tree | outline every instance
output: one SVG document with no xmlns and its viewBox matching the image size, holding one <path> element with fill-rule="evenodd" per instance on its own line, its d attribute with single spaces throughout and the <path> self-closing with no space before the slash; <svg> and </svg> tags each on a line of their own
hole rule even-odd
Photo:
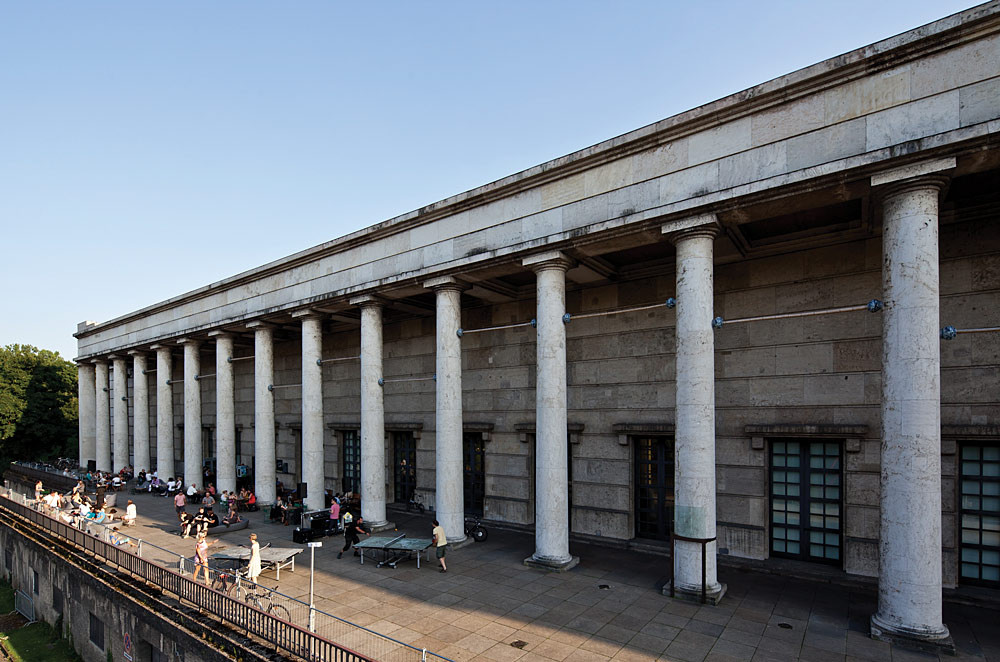
<svg viewBox="0 0 1000 662">
<path fill-rule="evenodd" d="M 78 423 L 77 372 L 75 365 L 61 357 L 58 353 L 26 345 L 13 344 L 0 349 L 0 460 L 5 464 L 11 460 L 48 460 L 63 456 L 75 456 L 78 448 Z"/>
</svg>

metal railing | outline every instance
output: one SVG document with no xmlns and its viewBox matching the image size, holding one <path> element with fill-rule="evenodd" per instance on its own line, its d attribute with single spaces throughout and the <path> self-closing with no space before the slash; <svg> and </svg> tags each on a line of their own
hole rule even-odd
<svg viewBox="0 0 1000 662">
<path fill-rule="evenodd" d="M 670 588 L 669 595 L 671 598 L 675 597 L 675 575 L 676 541 L 680 541 L 696 543 L 701 545 L 701 595 L 700 602 L 704 605 L 707 601 L 707 544 L 716 541 L 718 537 L 704 538 L 698 538 L 683 536 L 675 533 L 671 530 L 670 541 L 671 555 L 669 579 Z"/>
<path fill-rule="evenodd" d="M 65 512 L 57 513 L 56 519 L 43 512 L 44 506 L 11 489 L 8 497 L 0 497 L 0 505 L 116 566 L 190 602 L 239 628 L 289 652 L 313 660 L 377 660 L 381 662 L 452 661 L 425 649 L 418 648 L 317 609 L 312 633 L 307 628 L 310 610 L 308 604 L 236 575 L 240 590 L 223 593 L 212 588 L 221 573 L 235 574 L 228 570 L 210 569 L 206 585 L 191 580 L 195 565 L 192 558 L 128 535 L 127 530 L 77 517 L 68 520 Z M 250 597 L 242 601 L 240 595 Z"/>
<path fill-rule="evenodd" d="M 15 610 L 27 619 L 31 623 L 35 622 L 34 606 L 32 597 L 22 590 L 17 590 L 15 593 Z"/>
</svg>

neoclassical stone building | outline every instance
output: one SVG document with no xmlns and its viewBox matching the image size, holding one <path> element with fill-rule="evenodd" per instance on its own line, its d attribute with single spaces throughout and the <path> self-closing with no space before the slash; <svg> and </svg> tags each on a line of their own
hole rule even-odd
<svg viewBox="0 0 1000 662">
<path fill-rule="evenodd" d="M 275 499 L 275 482 L 308 484 L 307 506 L 323 508 L 323 489 L 361 491 L 365 518 L 384 524 L 387 504 L 420 495 L 456 539 L 465 513 L 535 528 L 536 553 L 526 562 L 555 569 L 573 566 L 571 538 L 657 545 L 671 535 L 708 540 L 708 593 L 718 600 L 716 554 L 831 564 L 848 574 L 878 576 L 881 588 L 875 635 L 946 638 L 941 612 L 942 587 L 968 583 L 1000 588 L 1000 369 L 1000 6 L 995 1 L 821 63 L 225 280 L 103 323 L 79 325 L 81 459 L 112 470 L 128 463 L 196 481 L 206 460 L 214 465 L 219 489 L 233 489 L 244 470 L 263 502 Z M 678 540 L 673 560 L 679 590 L 701 590 L 701 543 Z"/>
</svg>

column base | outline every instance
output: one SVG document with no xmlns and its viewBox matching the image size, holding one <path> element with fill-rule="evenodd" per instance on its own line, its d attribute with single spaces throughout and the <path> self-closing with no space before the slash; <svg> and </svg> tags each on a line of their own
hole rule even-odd
<svg viewBox="0 0 1000 662">
<path fill-rule="evenodd" d="M 473 542 L 473 539 L 469 536 L 464 536 L 460 539 L 453 539 L 449 538 L 447 541 L 447 544 L 450 549 L 458 549 L 467 546 Z"/>
<path fill-rule="evenodd" d="M 956 654 L 955 644 L 946 625 L 941 632 L 920 632 L 889 625 L 881 622 L 876 614 L 871 617 L 870 624 L 870 635 L 872 639 L 885 642 L 907 648 L 936 654 L 943 651 L 952 655 Z"/>
<path fill-rule="evenodd" d="M 702 592 L 700 587 L 692 588 L 676 587 L 674 591 L 673 599 L 689 602 L 701 604 L 702 600 Z M 721 583 L 714 587 L 709 586 L 705 594 L 705 604 L 717 606 L 725 595 L 727 588 L 726 584 Z M 661 591 L 662 595 L 670 596 L 670 585 L 666 584 Z"/>
<path fill-rule="evenodd" d="M 562 561 L 545 558 L 539 558 L 534 555 L 523 560 L 523 565 L 528 567 L 535 568 L 552 572 L 566 572 L 579 564 L 579 557 L 571 556 L 567 561 Z"/>
<path fill-rule="evenodd" d="M 385 521 L 381 522 L 366 522 L 370 532 L 374 533 L 394 529 L 397 527 L 393 522 Z"/>
</svg>

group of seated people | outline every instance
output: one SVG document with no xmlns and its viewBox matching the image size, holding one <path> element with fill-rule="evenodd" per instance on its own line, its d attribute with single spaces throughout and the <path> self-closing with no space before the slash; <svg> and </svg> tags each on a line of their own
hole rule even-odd
<svg viewBox="0 0 1000 662">
<path fill-rule="evenodd" d="M 82 527 L 87 523 L 105 524 L 111 522 L 118 513 L 114 508 L 109 509 L 104 503 L 100 503 L 104 499 L 92 498 L 86 494 L 83 482 L 81 480 L 69 493 L 61 494 L 56 491 L 51 491 L 38 499 L 44 512 L 69 524 Z M 124 526 L 130 526 L 135 524 L 137 517 L 137 511 L 134 502 L 129 499 L 125 514 L 119 518 Z M 98 494 L 103 496 L 104 488 L 98 487 Z M 41 491 L 36 485 L 36 495 Z"/>
<path fill-rule="evenodd" d="M 193 533 L 197 535 L 210 529 L 221 525 L 228 526 L 242 521 L 242 517 L 238 514 L 234 501 L 230 506 L 229 512 L 224 518 L 220 519 L 211 506 L 199 508 L 198 512 L 194 514 L 184 512 L 181 517 L 182 538 L 189 538 Z"/>
</svg>

